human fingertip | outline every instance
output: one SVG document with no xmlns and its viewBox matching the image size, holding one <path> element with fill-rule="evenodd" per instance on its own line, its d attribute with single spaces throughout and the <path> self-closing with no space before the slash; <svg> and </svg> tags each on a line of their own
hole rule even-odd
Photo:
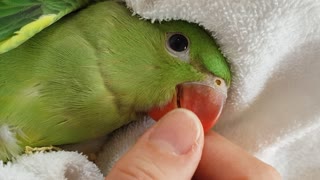
<svg viewBox="0 0 320 180">
<path fill-rule="evenodd" d="M 162 118 L 160 120 L 155 126 L 149 137 L 150 142 L 156 146 L 157 146 L 163 150 L 169 151 L 178 154 L 184 154 L 190 151 L 196 145 L 200 138 L 203 133 L 203 130 L 200 121 L 196 115 L 190 111 L 185 109 L 177 109 L 170 112 Z"/>
</svg>

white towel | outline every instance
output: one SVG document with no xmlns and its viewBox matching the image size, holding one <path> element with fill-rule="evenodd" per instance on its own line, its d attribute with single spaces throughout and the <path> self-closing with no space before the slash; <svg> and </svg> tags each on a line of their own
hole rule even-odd
<svg viewBox="0 0 320 180">
<path fill-rule="evenodd" d="M 146 19 L 159 20 L 181 19 L 200 24 L 212 33 L 221 47 L 222 51 L 229 60 L 234 76 L 227 103 L 222 116 L 215 129 L 227 138 L 264 161 L 271 164 L 280 172 L 284 179 L 320 179 L 320 113 L 320 0 L 126 0 L 129 7 Z M 150 126 L 151 121 L 142 121 L 118 131 L 108 139 L 103 151 L 99 154 L 97 163 L 106 174 L 114 162 L 136 139 L 127 137 L 138 137 L 144 129 Z M 61 170 L 61 175 L 70 164 L 75 164 L 75 173 L 80 172 L 97 173 L 95 177 L 101 177 L 100 172 L 95 171 L 95 165 L 84 159 L 79 167 L 76 160 L 84 157 L 75 153 L 68 154 L 48 153 L 41 156 L 41 161 L 37 160 L 37 164 L 32 164 L 47 170 L 43 175 L 47 173 L 50 180 L 50 171 L 56 171 Z M 0 180 L 3 172 L 21 172 L 27 174 L 36 175 L 35 170 L 23 165 L 22 161 L 18 161 L 12 165 L 0 165 Z M 40 154 L 24 157 L 28 161 L 33 162 Z M 58 162 L 56 170 L 47 162 Z M 15 173 L 18 177 L 20 173 Z"/>
<path fill-rule="evenodd" d="M 100 171 L 95 164 L 87 160 L 85 156 L 75 152 L 58 151 L 60 152 L 42 153 L 37 153 L 30 156 L 26 155 L 23 155 L 17 158 L 18 159 L 5 165 L 0 161 L 0 180 L 66 180 L 64 179 L 73 180 L 102 180 L 104 179 Z"/>
</svg>

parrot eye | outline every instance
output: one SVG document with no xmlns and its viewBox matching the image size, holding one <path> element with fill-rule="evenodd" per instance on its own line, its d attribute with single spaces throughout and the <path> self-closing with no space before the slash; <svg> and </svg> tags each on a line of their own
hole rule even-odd
<svg viewBox="0 0 320 180">
<path fill-rule="evenodd" d="M 179 57 L 180 59 L 188 61 L 189 57 L 188 52 L 189 54 L 189 39 L 184 35 L 180 33 L 167 33 L 167 38 L 166 47 L 170 54 L 176 57 Z"/>
<path fill-rule="evenodd" d="M 189 43 L 187 37 L 183 36 L 185 35 L 179 34 L 174 34 L 170 36 L 168 40 L 168 44 L 171 49 L 177 52 L 181 52 L 187 50 Z"/>
</svg>

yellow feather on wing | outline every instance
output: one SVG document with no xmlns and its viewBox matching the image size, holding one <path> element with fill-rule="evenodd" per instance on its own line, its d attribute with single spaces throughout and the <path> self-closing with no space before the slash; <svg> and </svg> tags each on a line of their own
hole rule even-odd
<svg viewBox="0 0 320 180">
<path fill-rule="evenodd" d="M 48 14 L 50 15 L 45 15 L 41 16 L 38 20 L 32 22 L 22 27 L 19 31 L 15 32 L 15 35 L 1 42 L 0 43 L 0 54 L 4 53 L 10 50 L 15 48 L 26 41 L 39 32 L 45 28 L 52 24 L 58 20 L 58 16 L 55 14 Z"/>
<path fill-rule="evenodd" d="M 28 2 L 17 2 L 11 1 L 5 2 L 1 4 L 0 19 L 1 26 L 0 27 L 0 55 L 15 48 L 22 44 L 29 39 L 47 27 L 53 24 L 66 15 L 76 10 L 88 5 L 95 1 L 85 0 L 63 0 L 59 1 L 49 0 L 44 1 L 32 0 L 28 0 Z"/>
</svg>

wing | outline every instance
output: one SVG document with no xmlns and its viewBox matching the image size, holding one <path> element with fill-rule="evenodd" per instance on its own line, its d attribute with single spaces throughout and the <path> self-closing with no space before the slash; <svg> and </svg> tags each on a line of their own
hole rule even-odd
<svg viewBox="0 0 320 180">
<path fill-rule="evenodd" d="M 18 46 L 45 28 L 57 21 L 62 17 L 69 13 L 82 7 L 90 2 L 90 0 L 24 0 L 0 0 L 0 54 L 4 53 Z"/>
</svg>

